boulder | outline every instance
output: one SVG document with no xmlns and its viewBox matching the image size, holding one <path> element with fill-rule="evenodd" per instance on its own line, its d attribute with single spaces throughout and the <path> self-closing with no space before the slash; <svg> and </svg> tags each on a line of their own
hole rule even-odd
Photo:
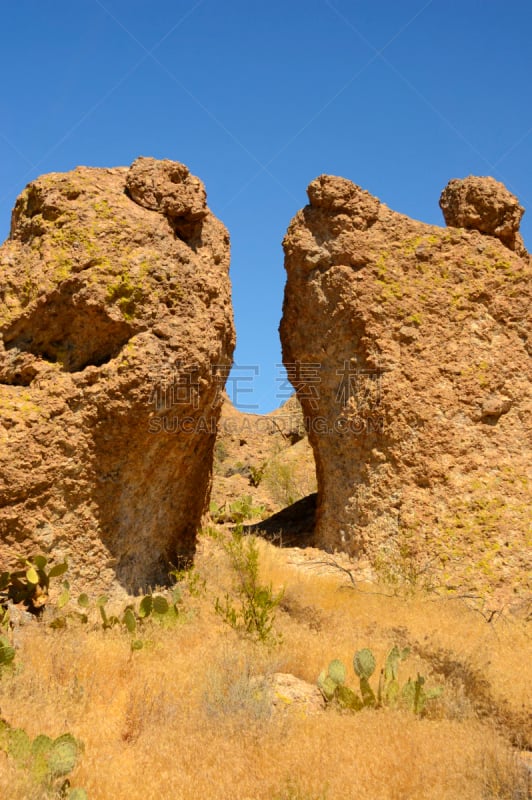
<svg viewBox="0 0 532 800">
<path fill-rule="evenodd" d="M 272 702 L 273 710 L 279 712 L 295 711 L 302 716 L 311 716 L 324 711 L 325 707 L 325 702 L 318 687 L 289 673 L 274 673 L 269 680 L 272 693 Z"/>
<path fill-rule="evenodd" d="M 259 697 L 265 693 L 271 705 L 271 713 L 280 714 L 294 713 L 301 717 L 307 717 L 322 713 L 326 706 L 324 698 L 316 684 L 312 684 L 289 673 L 278 673 L 258 676 L 251 679 L 251 684 Z"/>
<path fill-rule="evenodd" d="M 526 252 L 519 228 L 524 211 L 517 198 L 500 182 L 491 177 L 470 176 L 464 179 L 452 179 L 442 192 L 439 203 L 448 226 L 474 229 L 491 236 L 497 237 L 508 248 L 526 257 Z"/>
<path fill-rule="evenodd" d="M 318 546 L 370 559 L 373 564 L 392 563 L 408 568 L 410 556 L 435 551 L 483 574 L 515 559 L 527 559 L 526 537 L 529 526 L 531 442 L 530 310 L 532 306 L 529 259 L 514 252 L 495 237 L 472 230 L 436 227 L 416 221 L 391 210 L 367 192 L 344 178 L 322 175 L 308 187 L 309 204 L 294 216 L 284 241 L 287 278 L 280 330 L 285 368 L 301 403 L 316 463 L 318 486 L 315 538 Z M 500 222 L 488 229 L 502 231 Z"/>
<path fill-rule="evenodd" d="M 208 501 L 214 444 L 225 379 L 232 361 L 234 338 L 229 276 L 229 236 L 224 226 L 207 208 L 204 186 L 183 164 L 140 157 L 130 168 L 78 168 L 69 173 L 44 175 L 25 188 L 14 207 L 10 236 L 0 250 L 0 564 L 10 567 L 18 555 L 42 552 L 56 560 L 69 559 L 71 582 L 100 590 L 115 585 L 132 592 L 165 581 L 169 566 L 188 560 L 194 553 L 196 532 Z"/>
</svg>

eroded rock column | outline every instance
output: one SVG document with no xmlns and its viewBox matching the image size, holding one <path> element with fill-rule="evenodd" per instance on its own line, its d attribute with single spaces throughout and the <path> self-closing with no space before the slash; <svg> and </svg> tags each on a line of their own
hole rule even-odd
<svg viewBox="0 0 532 800">
<path fill-rule="evenodd" d="M 42 552 L 69 559 L 71 581 L 103 587 L 119 585 L 131 591 L 165 580 L 169 566 L 194 554 L 196 532 L 208 500 L 214 442 L 224 382 L 232 360 L 234 337 L 229 276 L 229 237 L 224 225 L 208 210 L 204 186 L 183 164 L 140 157 L 130 168 L 98 169 L 81 167 L 69 173 L 45 175 L 29 185 L 15 203 L 10 237 L 0 251 L 0 562 L 9 567 L 16 555 Z"/>
<path fill-rule="evenodd" d="M 530 260 L 516 233 L 522 210 L 514 197 L 482 178 L 472 198 L 466 193 L 481 221 L 468 212 L 466 228 L 429 226 L 394 212 L 365 191 L 344 178 L 322 175 L 308 186 L 309 205 L 297 213 L 288 229 L 284 243 L 287 278 L 281 332 L 284 362 L 305 413 L 318 476 L 317 543 L 330 550 L 338 549 L 374 560 L 398 553 L 406 546 L 418 552 L 441 541 L 449 552 L 456 536 L 460 553 L 482 558 L 485 548 L 493 560 L 511 528 L 524 549 L 529 524 L 530 414 Z M 461 207 L 450 186 L 441 198 L 444 209 Z M 450 215 L 449 222 L 464 225 L 463 215 Z"/>
</svg>

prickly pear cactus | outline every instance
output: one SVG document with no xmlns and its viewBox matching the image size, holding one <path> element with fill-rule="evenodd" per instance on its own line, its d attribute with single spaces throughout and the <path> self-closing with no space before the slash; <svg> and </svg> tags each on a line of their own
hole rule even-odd
<svg viewBox="0 0 532 800">
<path fill-rule="evenodd" d="M 157 595 L 153 597 L 153 613 L 157 615 L 164 615 L 168 613 L 169 609 L 169 604 L 165 597 Z"/>
<path fill-rule="evenodd" d="M 328 669 L 328 675 L 336 684 L 341 685 L 345 683 L 346 675 L 346 668 L 344 664 L 339 659 L 335 659 L 330 662 Z"/>
<path fill-rule="evenodd" d="M 85 790 L 81 788 L 73 788 L 68 795 L 68 800 L 88 800 L 88 796 Z"/>
<path fill-rule="evenodd" d="M 45 735 L 39 735 L 32 742 L 25 730 L 12 728 L 6 721 L 0 718 L 0 750 L 4 750 L 21 768 L 28 769 L 36 782 L 50 789 L 54 787 L 54 781 L 69 773 L 75 766 L 78 756 L 82 750 L 82 744 L 70 734 L 65 734 L 54 740 Z M 78 800 L 86 800 L 86 795 L 79 795 Z"/>
<path fill-rule="evenodd" d="M 401 653 L 398 647 L 394 646 L 387 656 L 385 663 L 384 671 L 385 681 L 397 680 L 398 676 L 398 669 Z"/>
<path fill-rule="evenodd" d="M 367 648 L 363 648 L 355 653 L 353 663 L 354 670 L 358 677 L 368 680 L 372 675 L 375 670 L 376 663 L 372 652 Z"/>
<path fill-rule="evenodd" d="M 382 694 L 381 703 L 391 706 L 395 706 L 399 699 L 401 688 L 398 680 L 393 679 L 385 685 Z"/>
<path fill-rule="evenodd" d="M 72 735 L 67 733 L 57 738 L 53 743 L 50 751 L 48 755 L 48 762 L 50 775 L 54 777 L 59 777 L 67 774 L 72 771 L 76 763 L 80 749 L 80 744 Z"/>
<path fill-rule="evenodd" d="M 381 671 L 379 682 L 378 695 L 378 703 L 381 705 L 388 705 L 393 706 L 397 704 L 400 694 L 400 687 L 398 679 L 399 667 L 400 662 L 408 657 L 410 651 L 409 648 L 400 649 L 395 645 L 390 651 L 387 656 L 384 667 Z"/>
<path fill-rule="evenodd" d="M 426 694 L 423 688 L 425 682 L 425 678 L 418 673 L 417 678 L 415 683 L 414 704 L 414 713 L 420 713 L 424 709 L 426 702 Z"/>
<path fill-rule="evenodd" d="M 399 705 L 417 714 L 422 714 L 428 701 L 440 696 L 444 690 L 440 687 L 425 689 L 425 679 L 419 672 L 415 681 L 410 678 L 401 688 L 398 677 L 399 663 L 407 658 L 410 652 L 409 648 L 400 649 L 395 645 L 388 654 L 379 676 L 377 696 L 368 681 L 375 671 L 375 658 L 367 647 L 356 652 L 353 661 L 353 666 L 360 683 L 360 696 L 345 685 L 346 671 L 342 662 L 337 659 L 331 661 L 327 671 L 323 670 L 318 679 L 318 685 L 326 701 L 344 709 L 356 711 L 367 708 L 393 707 Z"/>
<path fill-rule="evenodd" d="M 323 670 L 318 679 L 318 686 L 327 702 L 331 702 L 334 698 L 338 684 Z"/>
<path fill-rule="evenodd" d="M 362 709 L 364 705 L 359 696 L 355 692 L 345 685 L 342 685 L 337 688 L 336 695 L 337 704 L 342 708 L 354 711 L 358 711 Z"/>
<path fill-rule="evenodd" d="M 9 729 L 7 737 L 7 753 L 16 761 L 19 766 L 24 767 L 28 765 L 31 755 L 31 741 L 26 732 L 22 729 Z"/>
<path fill-rule="evenodd" d="M 15 650 L 10 644 L 9 640 L 4 636 L 0 636 L 0 668 L 8 666 L 12 663 L 15 657 Z"/>
<path fill-rule="evenodd" d="M 427 702 L 442 695 L 443 690 L 440 686 L 433 689 L 425 690 L 424 686 L 425 682 L 425 678 L 418 673 L 416 680 L 414 682 L 410 677 L 407 682 L 403 687 L 401 694 L 401 702 L 415 714 L 421 714 L 425 709 Z"/>
<path fill-rule="evenodd" d="M 134 634 L 137 626 L 136 619 L 133 609 L 129 607 L 127 607 L 124 612 L 123 618 L 123 622 L 129 633 Z"/>
<path fill-rule="evenodd" d="M 363 704 L 366 707 L 374 707 L 377 703 L 375 695 L 366 677 L 360 677 L 360 690 L 362 698 Z"/>
<path fill-rule="evenodd" d="M 31 745 L 31 759 L 32 757 L 31 771 L 33 778 L 39 783 L 44 783 L 49 779 L 50 775 L 48 756 L 53 746 L 53 741 L 50 737 L 43 735 L 38 735 Z"/>
<path fill-rule="evenodd" d="M 145 595 L 141 601 L 139 607 L 139 617 L 142 619 L 148 617 L 152 613 L 153 607 L 153 599 L 151 595 Z"/>
</svg>

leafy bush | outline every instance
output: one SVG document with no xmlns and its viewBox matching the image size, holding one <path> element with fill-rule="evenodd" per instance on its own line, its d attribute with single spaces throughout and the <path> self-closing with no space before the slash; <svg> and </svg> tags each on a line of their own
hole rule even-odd
<svg viewBox="0 0 532 800">
<path fill-rule="evenodd" d="M 249 468 L 249 482 L 251 486 L 255 488 L 259 486 L 264 476 L 265 470 L 268 462 L 264 462 L 258 467 L 251 465 Z"/>
<path fill-rule="evenodd" d="M 252 639 L 267 643 L 277 643 L 280 637 L 274 633 L 275 611 L 281 601 L 283 593 L 274 594 L 271 584 L 260 584 L 259 567 L 259 551 L 255 537 L 243 535 L 241 527 L 237 527 L 232 533 L 230 538 L 218 537 L 227 556 L 236 578 L 234 597 L 227 592 L 223 601 L 216 597 L 215 610 L 226 623 L 239 632 Z"/>
<path fill-rule="evenodd" d="M 246 521 L 262 516 L 265 510 L 263 505 L 253 505 L 253 499 L 249 494 L 241 498 L 230 503 L 228 507 L 226 503 L 220 506 L 213 502 L 210 505 L 210 512 L 213 522 L 218 523 L 233 523 L 239 525 Z"/>
<path fill-rule="evenodd" d="M 264 480 L 272 496 L 276 502 L 283 506 L 289 506 L 304 496 L 305 492 L 299 484 L 296 478 L 293 465 L 286 463 L 282 463 L 277 460 L 273 460 L 267 467 L 264 474 Z"/>
</svg>

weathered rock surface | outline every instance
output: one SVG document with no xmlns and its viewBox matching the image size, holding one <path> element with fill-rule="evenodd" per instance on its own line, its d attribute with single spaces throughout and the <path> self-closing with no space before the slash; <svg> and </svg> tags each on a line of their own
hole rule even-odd
<svg viewBox="0 0 532 800">
<path fill-rule="evenodd" d="M 304 716 L 312 716 L 325 711 L 325 702 L 318 687 L 303 680 L 289 673 L 275 673 L 267 680 L 272 696 L 272 708 L 274 712 L 294 712 Z"/>
<path fill-rule="evenodd" d="M 207 208 L 204 186 L 183 164 L 140 157 L 130 168 L 98 169 L 80 167 L 69 173 L 45 175 L 29 185 L 15 203 L 10 237 L 0 250 L 0 564 L 8 566 L 19 553 L 43 552 L 70 559 L 70 579 L 107 587 L 119 584 L 130 591 L 164 580 L 169 563 L 194 554 L 196 530 L 208 499 L 214 440 L 226 375 L 231 363 L 234 340 L 229 277 L 229 238 L 225 227 Z"/>
<path fill-rule="evenodd" d="M 483 233 L 499 238 L 504 245 L 526 257 L 526 252 L 519 228 L 524 211 L 517 198 L 500 182 L 491 177 L 470 176 L 464 179 L 454 179 L 449 182 L 440 196 L 440 204 L 447 226 L 475 229 Z"/>
<path fill-rule="evenodd" d="M 394 212 L 348 180 L 323 175 L 309 185 L 309 204 L 294 216 L 284 241 L 287 276 L 281 332 L 284 362 L 303 409 L 316 462 L 318 483 L 316 543 L 328 549 L 369 556 L 374 564 L 399 564 L 408 570 L 411 556 L 443 552 L 476 575 L 489 574 L 492 584 L 505 581 L 505 570 L 514 560 L 529 559 L 531 432 L 530 310 L 532 306 L 529 257 L 517 255 L 496 237 L 511 239 L 521 212 L 514 209 L 511 224 L 503 222 L 512 203 L 483 229 L 497 234 L 427 225 Z M 491 206 L 484 181 L 477 211 Z M 444 206 L 453 206 L 448 189 Z M 502 196 L 497 188 L 494 206 Z M 465 217 L 452 216 L 463 225 Z"/>
</svg>

